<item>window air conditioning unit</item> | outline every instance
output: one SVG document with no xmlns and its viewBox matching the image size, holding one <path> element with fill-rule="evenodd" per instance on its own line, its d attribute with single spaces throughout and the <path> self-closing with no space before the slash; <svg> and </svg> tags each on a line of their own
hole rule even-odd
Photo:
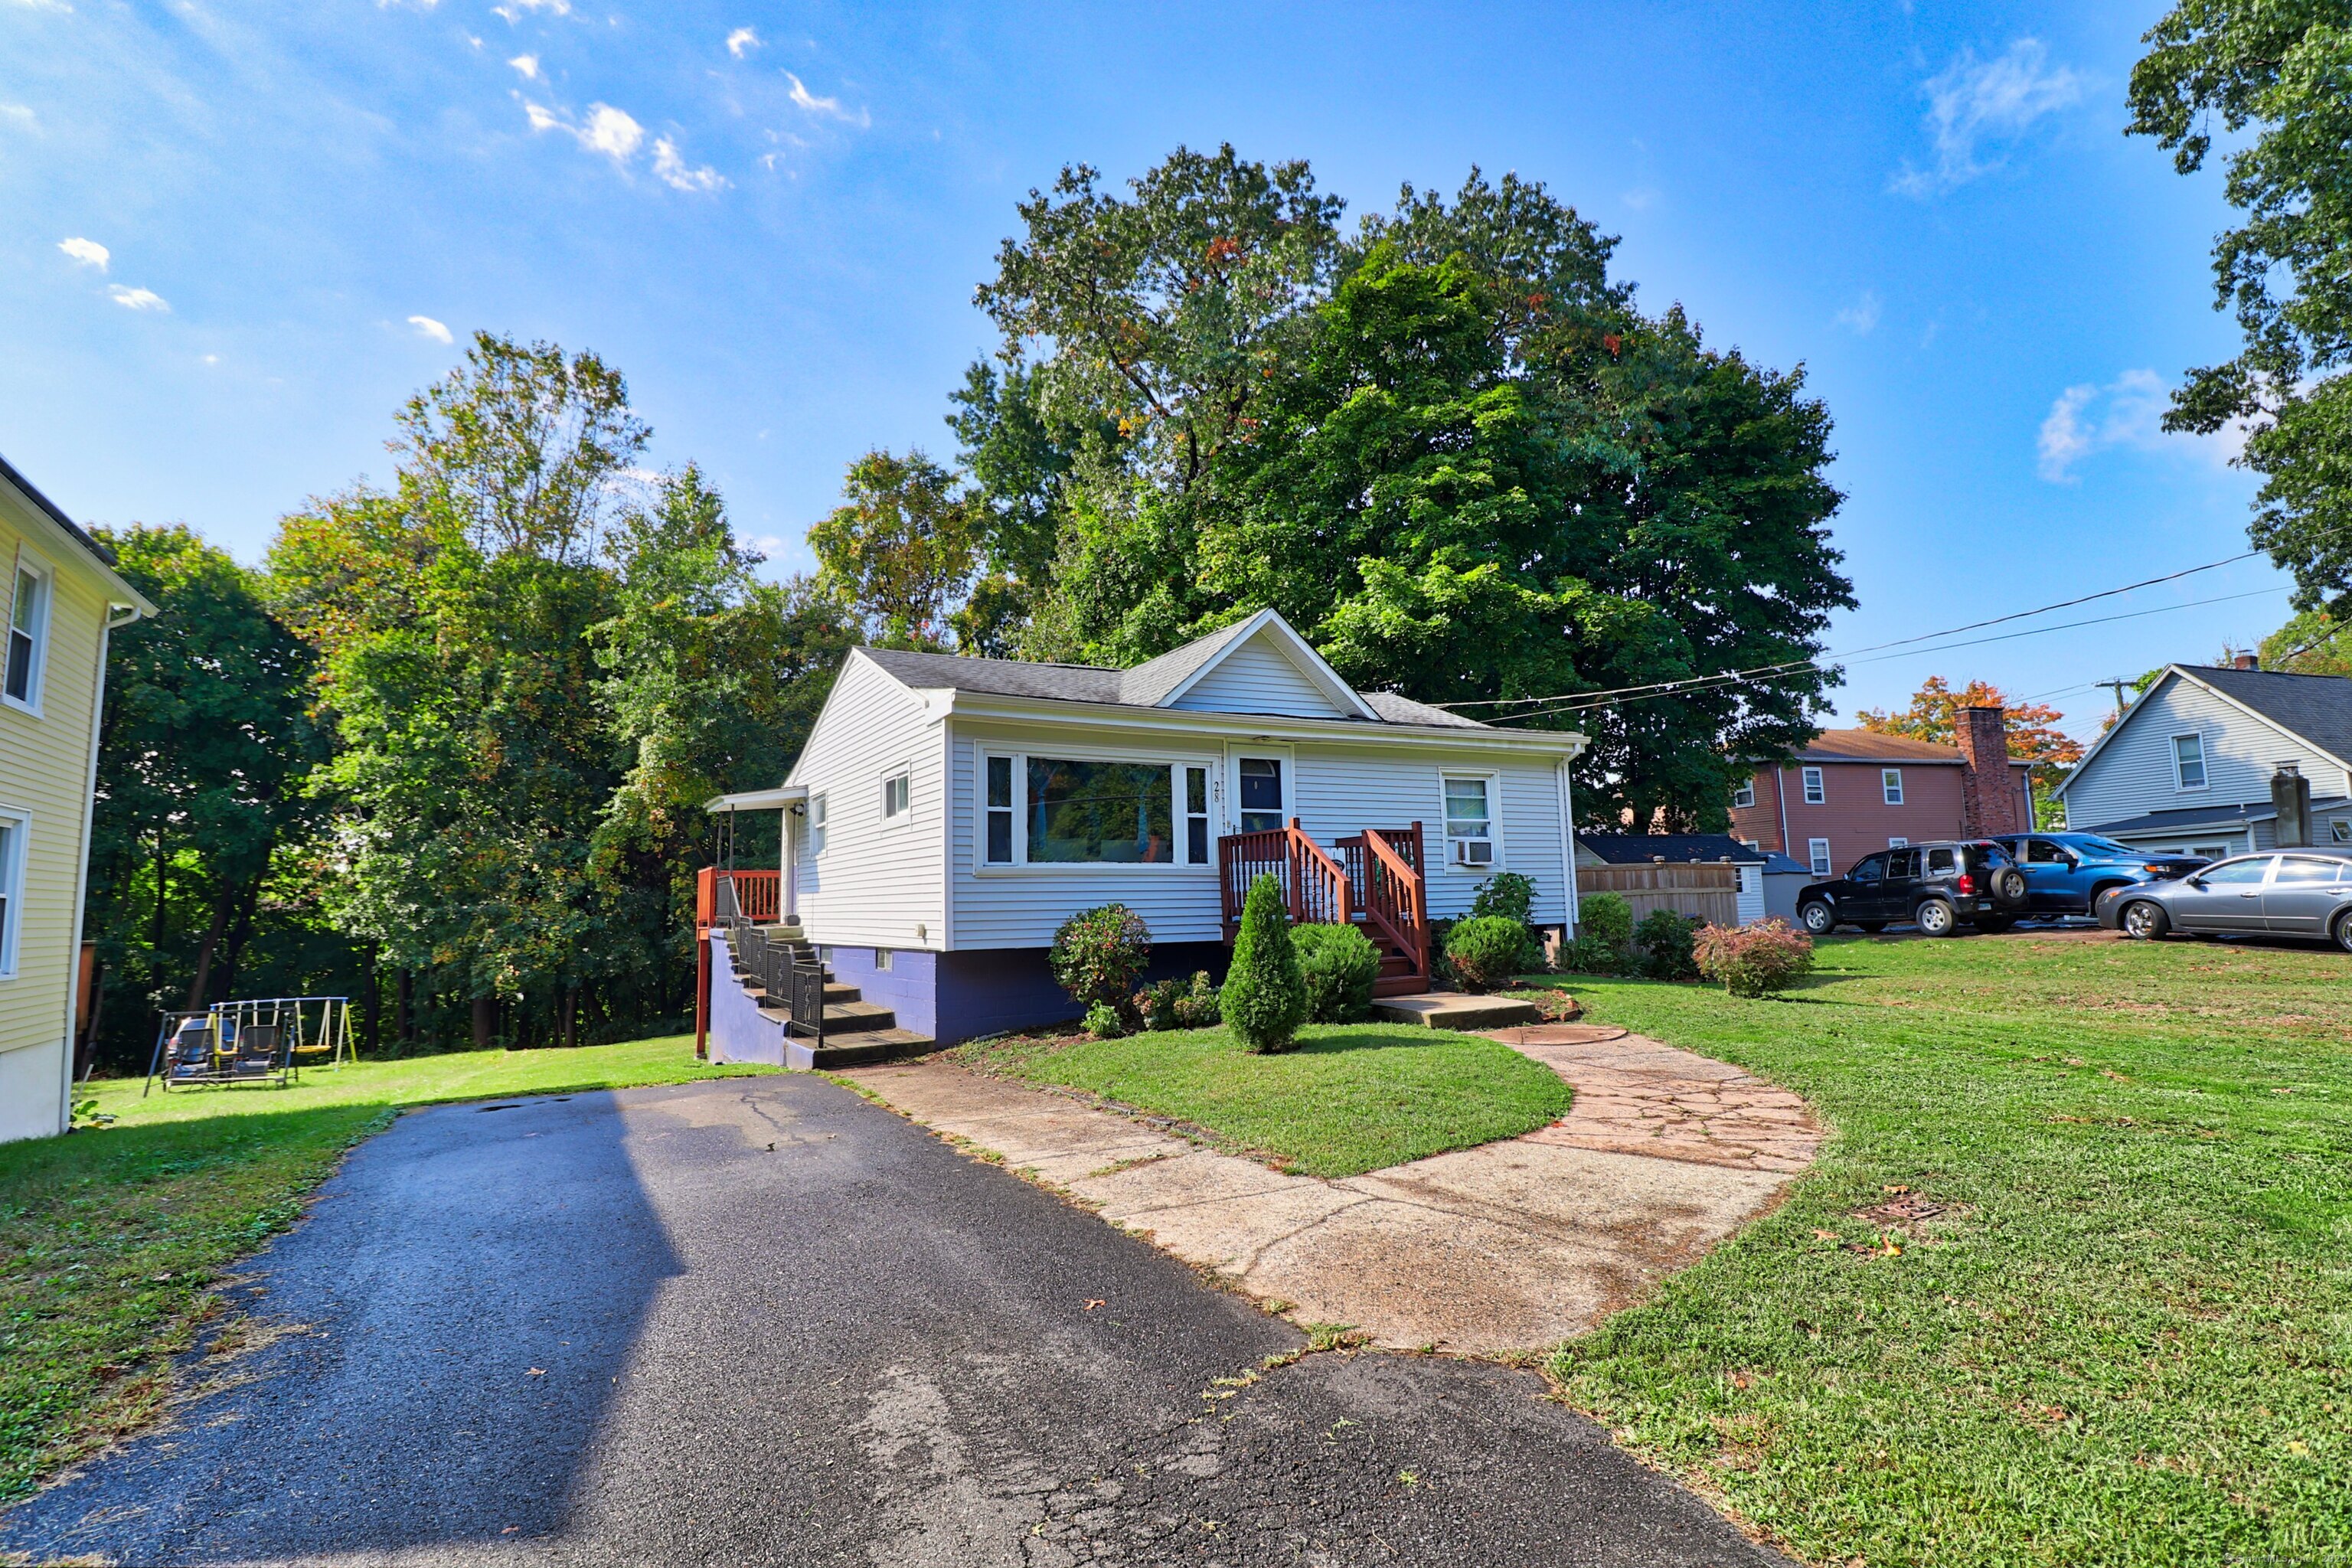
<svg viewBox="0 0 2352 1568">
<path fill-rule="evenodd" d="M 1454 858 L 1456 863 L 1465 866 L 1484 866 L 1492 864 L 1493 849 L 1491 840 L 1458 839 L 1454 841 Z"/>
</svg>

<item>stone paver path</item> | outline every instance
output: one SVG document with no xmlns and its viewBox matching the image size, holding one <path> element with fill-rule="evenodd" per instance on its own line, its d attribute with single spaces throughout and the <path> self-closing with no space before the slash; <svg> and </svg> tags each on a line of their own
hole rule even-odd
<svg viewBox="0 0 2352 1568">
<path fill-rule="evenodd" d="M 1297 1321 L 1351 1324 L 1384 1346 L 1491 1353 L 1550 1347 L 1642 1298 L 1662 1279 L 1767 1208 L 1822 1137 L 1801 1100 L 1734 1068 L 1617 1031 L 1549 1025 L 1493 1034 L 1562 1073 L 1579 1090 L 1570 1117 L 1529 1134 L 1337 1181 L 1280 1173 L 1253 1161 L 1209 1150 L 1141 1122 L 931 1058 L 841 1074 L 914 1121 L 999 1155 L 1184 1261 L 1215 1272 L 1260 1303 L 1287 1302 Z"/>
</svg>

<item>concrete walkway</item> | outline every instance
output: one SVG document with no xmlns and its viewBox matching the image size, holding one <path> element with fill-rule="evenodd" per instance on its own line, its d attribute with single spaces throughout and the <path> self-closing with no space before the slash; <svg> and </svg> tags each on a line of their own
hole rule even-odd
<svg viewBox="0 0 2352 1568">
<path fill-rule="evenodd" d="M 1566 1024 L 1493 1031 L 1493 1037 L 1558 1069 L 1579 1091 L 1570 1116 L 1534 1133 L 1334 1182 L 1281 1173 L 1123 1117 L 935 1059 L 859 1069 L 841 1075 L 920 1124 L 1002 1157 L 1185 1262 L 1213 1272 L 1261 1304 L 1287 1303 L 1296 1321 L 1350 1324 L 1381 1345 L 1489 1354 L 1549 1348 L 1630 1304 L 1766 1207 L 1811 1158 L 1823 1133 L 1799 1098 L 1737 1068 L 1617 1030 Z"/>
</svg>

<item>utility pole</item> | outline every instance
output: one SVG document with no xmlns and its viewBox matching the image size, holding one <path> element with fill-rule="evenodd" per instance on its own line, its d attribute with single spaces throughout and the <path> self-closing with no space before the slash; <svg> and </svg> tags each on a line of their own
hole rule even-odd
<svg viewBox="0 0 2352 1568">
<path fill-rule="evenodd" d="M 2115 694 L 2117 717 L 2121 716 L 2126 705 L 2123 693 L 2126 688 L 2135 683 L 2120 678 L 2091 683 L 2104 689 L 2112 689 Z"/>
</svg>

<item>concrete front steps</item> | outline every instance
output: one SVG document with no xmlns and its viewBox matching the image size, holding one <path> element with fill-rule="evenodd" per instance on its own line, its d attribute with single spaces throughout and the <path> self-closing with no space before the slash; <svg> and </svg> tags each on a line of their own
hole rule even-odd
<svg viewBox="0 0 2352 1568">
<path fill-rule="evenodd" d="M 864 1001 L 859 988 L 837 982 L 829 969 L 824 972 L 824 1036 L 820 1043 L 787 1034 L 784 1045 L 785 1067 L 803 1070 L 865 1066 L 898 1058 L 922 1055 L 937 1047 L 935 1038 L 898 1027 L 892 1008 Z M 805 960 L 813 948 L 798 925 L 764 927 L 769 944 L 793 946 L 796 961 Z M 787 1014 L 781 1003 L 772 1004 L 755 978 L 746 976 L 740 982 L 765 1016 L 781 1023 Z"/>
<path fill-rule="evenodd" d="M 1433 1028 L 1468 1031 L 1542 1023 L 1541 1012 L 1531 1003 L 1496 996 L 1430 992 L 1382 997 L 1376 989 L 1371 1016 L 1381 1021 L 1421 1026 Z"/>
</svg>

